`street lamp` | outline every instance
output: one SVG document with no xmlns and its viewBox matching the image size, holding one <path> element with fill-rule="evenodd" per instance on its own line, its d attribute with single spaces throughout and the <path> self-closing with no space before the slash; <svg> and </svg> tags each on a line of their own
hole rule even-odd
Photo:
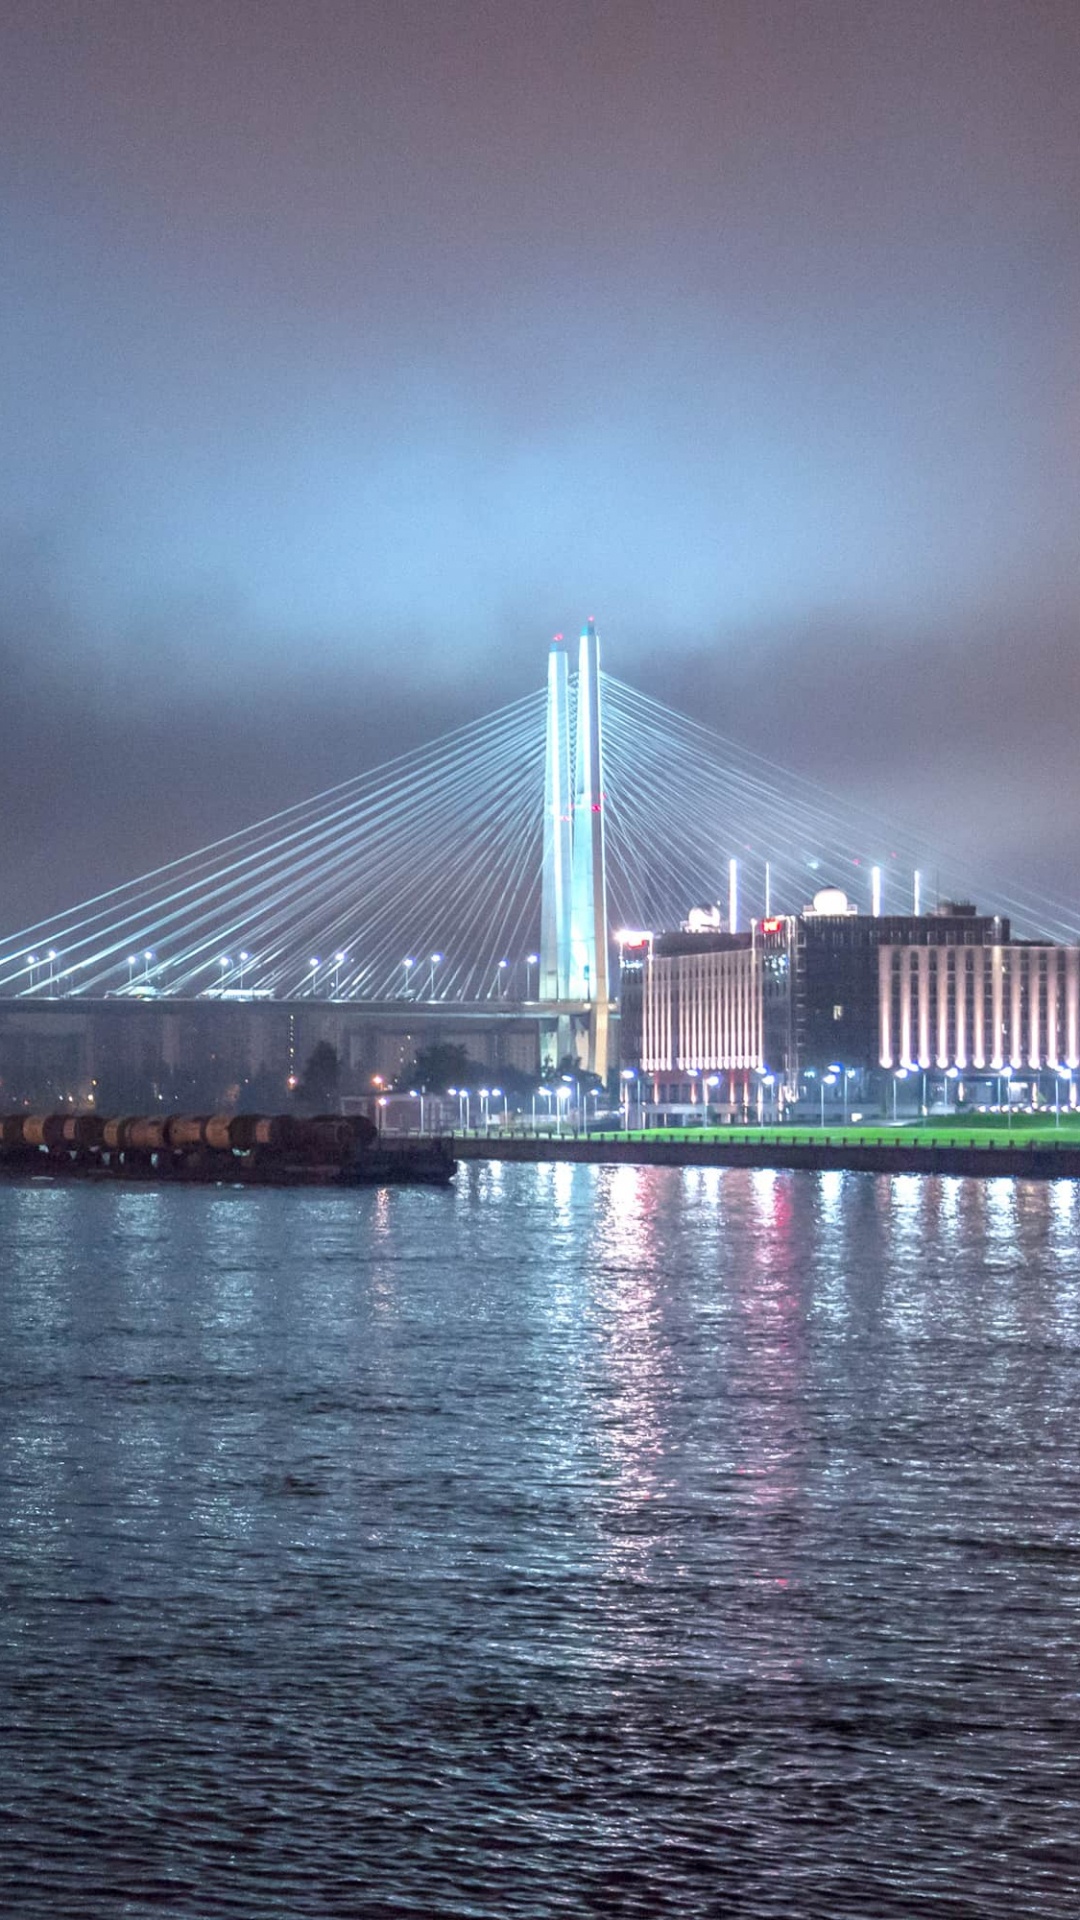
<svg viewBox="0 0 1080 1920">
<path fill-rule="evenodd" d="M 414 958 L 405 958 L 402 963 L 404 972 L 403 981 L 403 997 L 410 998 L 410 989 L 411 971 L 415 964 Z"/>
<path fill-rule="evenodd" d="M 310 981 L 309 992 L 309 996 L 315 996 L 316 977 L 320 962 L 318 957 L 313 957 L 309 963 L 309 977 Z"/>
<path fill-rule="evenodd" d="M 505 989 L 506 971 L 509 965 L 508 960 L 504 958 L 499 961 L 497 965 L 494 984 L 496 996 L 502 1000 L 505 996 Z"/>
<path fill-rule="evenodd" d="M 145 950 L 143 955 L 144 963 L 144 981 L 149 985 L 150 971 L 150 964 L 154 958 L 154 954 L 152 950 Z"/>
<path fill-rule="evenodd" d="M 1069 1085 L 1071 1091 L 1072 1077 L 1071 1069 L 1065 1068 L 1058 1065 L 1055 1071 L 1055 1129 L 1060 1128 L 1060 1097 L 1061 1083 L 1064 1079 Z"/>
<path fill-rule="evenodd" d="M 429 956 L 430 964 L 429 998 L 433 1000 L 435 996 L 435 971 L 437 966 L 441 961 L 443 957 L 440 953 L 433 953 Z"/>
<path fill-rule="evenodd" d="M 894 1125 L 898 1120 L 898 1108 L 897 1103 L 898 1083 L 908 1077 L 908 1070 L 905 1066 L 895 1070 L 893 1081 L 893 1115 Z"/>
<path fill-rule="evenodd" d="M 564 1081 L 555 1088 L 556 1106 L 556 1125 L 557 1137 L 561 1137 L 562 1129 L 562 1102 L 569 1099 L 572 1090 L 569 1084 Z"/>
<path fill-rule="evenodd" d="M 832 1071 L 822 1076 L 820 1084 L 820 1126 L 824 1128 L 825 1116 L 825 1088 L 836 1084 L 838 1075 Z"/>
<path fill-rule="evenodd" d="M 526 958 L 527 979 L 526 983 L 527 991 L 527 998 L 531 1000 L 536 998 L 536 975 L 535 970 L 539 964 L 539 956 L 531 952 Z"/>
<path fill-rule="evenodd" d="M 635 1079 L 634 1069 L 623 1069 L 620 1073 L 623 1126 L 625 1131 L 629 1131 L 630 1125 L 630 1098 L 631 1084 Z"/>
<path fill-rule="evenodd" d="M 1012 1122 L 1011 1081 L 1013 1072 L 1012 1065 L 1004 1066 L 998 1080 L 1004 1081 L 1005 1101 L 1007 1112 L 1007 1131 L 1011 1136 Z"/>
<path fill-rule="evenodd" d="M 333 992 L 335 998 L 339 997 L 340 985 L 340 969 L 348 957 L 346 953 L 340 952 L 334 954 L 334 969 Z"/>
<path fill-rule="evenodd" d="M 950 1082 L 955 1082 L 959 1077 L 959 1068 L 954 1065 L 947 1068 L 944 1077 L 944 1098 L 946 1115 L 950 1110 L 949 1094 L 950 1088 Z"/>
<path fill-rule="evenodd" d="M 240 990 L 243 991 L 244 985 L 244 975 L 246 967 L 250 959 L 250 955 L 246 950 L 242 950 L 239 955 L 239 982 Z"/>
</svg>

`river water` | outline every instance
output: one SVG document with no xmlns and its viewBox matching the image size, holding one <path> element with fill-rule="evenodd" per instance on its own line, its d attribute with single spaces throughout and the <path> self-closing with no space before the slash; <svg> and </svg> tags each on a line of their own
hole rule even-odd
<svg viewBox="0 0 1080 1920">
<path fill-rule="evenodd" d="M 0 1186 L 0 1905 L 5 1920 L 348 1916 L 782 1916 L 788 1920 L 1080 1914 L 1080 1196 L 1070 1183 L 738 1171 L 472 1164 L 450 1191 L 114 1190 L 27 1184 Z"/>
</svg>

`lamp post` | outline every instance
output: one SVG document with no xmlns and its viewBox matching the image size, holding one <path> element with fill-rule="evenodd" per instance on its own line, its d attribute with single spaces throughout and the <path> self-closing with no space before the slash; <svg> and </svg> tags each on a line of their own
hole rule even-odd
<svg viewBox="0 0 1080 1920">
<path fill-rule="evenodd" d="M 893 1120 L 896 1125 L 898 1121 L 898 1104 L 897 1099 L 899 1082 L 908 1078 L 908 1070 L 905 1066 L 895 1070 L 893 1078 Z"/>
<path fill-rule="evenodd" d="M 250 959 L 250 955 L 246 950 L 242 950 L 239 955 L 239 982 L 240 990 L 243 991 L 245 970 Z"/>
<path fill-rule="evenodd" d="M 1003 1067 L 1000 1079 L 1004 1081 L 1005 1099 L 1007 1114 L 1007 1131 L 1011 1136 L 1012 1122 L 1011 1082 L 1013 1071 L 1011 1065 Z"/>
<path fill-rule="evenodd" d="M 437 966 L 441 961 L 443 957 L 440 953 L 433 953 L 429 956 L 430 962 L 429 997 L 433 1001 L 435 997 L 435 975 Z"/>
<path fill-rule="evenodd" d="M 313 957 L 309 963 L 309 997 L 314 997 L 316 988 L 316 978 L 320 963 L 318 957 Z"/>
<path fill-rule="evenodd" d="M 620 1075 L 621 1099 L 623 1125 L 624 1131 L 629 1131 L 630 1094 L 631 1084 L 635 1077 L 634 1071 L 630 1069 L 622 1069 Z"/>
<path fill-rule="evenodd" d="M 761 1075 L 762 1088 L 770 1090 L 766 1097 L 772 1109 L 772 1121 L 774 1125 L 776 1120 L 775 1101 L 775 1092 L 776 1078 L 771 1072 L 766 1072 Z"/>
<path fill-rule="evenodd" d="M 134 972 L 137 957 L 133 954 L 127 955 L 128 975 L 128 985 L 130 989 L 133 982 Z"/>
<path fill-rule="evenodd" d="M 415 963 L 414 958 L 406 957 L 402 962 L 403 973 L 402 992 L 402 997 L 409 998 L 410 994 L 411 973 Z"/>
<path fill-rule="evenodd" d="M 709 1089 L 718 1085 L 719 1076 L 715 1075 L 703 1076 L 702 1083 L 703 1107 L 703 1126 L 707 1128 L 709 1119 Z"/>
<path fill-rule="evenodd" d="M 150 964 L 154 958 L 154 954 L 152 950 L 145 950 L 143 955 L 144 963 L 144 970 L 143 979 L 145 984 L 149 986 L 150 976 Z"/>
<path fill-rule="evenodd" d="M 820 1124 L 823 1130 L 825 1120 L 825 1088 L 836 1084 L 837 1076 L 833 1071 L 822 1076 L 820 1084 Z"/>
<path fill-rule="evenodd" d="M 526 958 L 526 998 L 532 1000 L 536 998 L 536 983 L 537 979 L 536 970 L 539 964 L 539 956 L 531 952 Z"/>
<path fill-rule="evenodd" d="M 505 998 L 505 992 L 506 972 L 510 963 L 505 958 L 498 962 L 494 981 L 496 997 L 500 999 Z"/>
<path fill-rule="evenodd" d="M 340 990 L 340 969 L 348 957 L 346 953 L 340 952 L 334 955 L 334 969 L 333 990 L 334 998 L 338 998 Z"/>
<path fill-rule="evenodd" d="M 557 1137 L 561 1137 L 562 1129 L 563 1108 L 562 1104 L 564 1100 L 569 1100 L 571 1088 L 565 1081 L 555 1089 L 556 1101 L 556 1127 Z"/>
<path fill-rule="evenodd" d="M 481 1124 L 486 1131 L 488 1124 L 488 1113 L 489 1089 L 485 1087 L 481 1087 L 478 1091 L 479 1095 L 481 1116 Z"/>
</svg>

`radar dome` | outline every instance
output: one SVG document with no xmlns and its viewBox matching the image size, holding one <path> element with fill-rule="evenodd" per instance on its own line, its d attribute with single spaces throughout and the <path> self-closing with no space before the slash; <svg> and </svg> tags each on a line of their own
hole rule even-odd
<svg viewBox="0 0 1080 1920">
<path fill-rule="evenodd" d="M 846 894 L 842 889 L 835 887 L 826 887 L 818 891 L 813 898 L 812 911 L 815 915 L 828 916 L 839 916 L 848 915 L 851 910 Z"/>
</svg>

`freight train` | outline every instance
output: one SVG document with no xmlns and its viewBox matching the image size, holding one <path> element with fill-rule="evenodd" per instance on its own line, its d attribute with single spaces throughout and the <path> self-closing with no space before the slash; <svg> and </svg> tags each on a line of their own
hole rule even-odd
<svg viewBox="0 0 1080 1920">
<path fill-rule="evenodd" d="M 446 1181 L 456 1168 L 447 1143 L 439 1140 L 383 1143 L 373 1122 L 365 1116 L 320 1115 L 310 1118 L 256 1113 L 109 1117 L 86 1113 L 13 1114 L 0 1117 L 0 1172 L 15 1173 L 63 1173 L 138 1178 L 346 1183 L 397 1180 Z"/>
</svg>

